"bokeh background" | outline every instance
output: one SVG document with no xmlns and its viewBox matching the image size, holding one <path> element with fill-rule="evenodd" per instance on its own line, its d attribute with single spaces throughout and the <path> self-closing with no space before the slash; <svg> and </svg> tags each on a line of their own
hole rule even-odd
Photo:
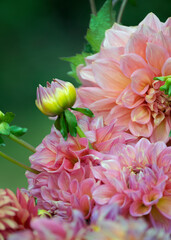
<svg viewBox="0 0 171 240">
<path fill-rule="evenodd" d="M 89 21 L 90 15 L 90 11 L 89 0 L 8 0 L 0 0 L 0 30 L 1 34 L 0 41 L 0 110 L 4 112 L 11 111 L 16 114 L 14 124 L 28 128 L 28 133 L 22 138 L 36 147 L 41 141 L 43 137 L 49 133 L 52 123 L 48 118 L 40 113 L 35 107 L 36 87 L 40 84 L 45 85 L 47 81 L 51 81 L 54 77 L 64 80 L 70 81 L 74 83 L 74 80 L 65 74 L 69 71 L 69 64 L 60 60 L 59 57 L 71 56 L 82 51 L 84 43 L 84 38 Z M 129 0 L 121 22 L 125 25 L 137 25 L 149 12 L 153 12 L 159 17 L 161 21 L 165 21 L 169 16 L 171 7 L 170 0 Z M 24 174 L 24 170 L 16 166 L 11 164 L 4 159 L 0 157 L 0 188 L 9 188 L 15 191 L 16 188 L 27 187 L 27 181 Z M 29 165 L 28 157 L 31 153 L 15 143 L 10 141 L 6 138 L 4 138 L 7 145 L 4 149 L 1 147 L 0 151 L 7 153 L 22 162 Z M 96 0 L 97 10 L 104 2 L 104 0 Z M 117 3 L 117 10 L 121 2 Z"/>
</svg>

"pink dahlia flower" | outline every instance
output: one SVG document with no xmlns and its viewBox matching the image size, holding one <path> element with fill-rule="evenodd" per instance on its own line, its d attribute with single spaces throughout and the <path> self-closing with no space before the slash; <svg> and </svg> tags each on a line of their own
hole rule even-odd
<svg viewBox="0 0 171 240">
<path fill-rule="evenodd" d="M 120 127 L 116 125 L 115 121 L 111 122 L 108 126 L 104 126 L 103 118 L 99 117 L 91 119 L 85 116 L 81 116 L 83 117 L 78 118 L 78 123 L 80 127 L 84 132 L 87 138 L 81 138 L 78 136 L 74 138 L 69 135 L 67 141 L 64 140 L 60 132 L 53 127 L 51 133 L 43 139 L 42 143 L 36 148 L 36 153 L 30 157 L 31 167 L 39 171 L 56 172 L 60 172 L 64 170 L 69 171 L 69 172 L 78 169 L 82 166 L 89 165 L 87 164 L 97 165 L 103 156 L 97 158 L 96 154 L 97 155 L 102 155 L 96 151 L 99 151 L 106 154 L 112 146 L 120 142 L 127 143 L 135 141 L 136 137 L 132 136 L 132 135 L 125 132 L 126 127 Z M 92 143 L 94 150 L 89 149 L 88 139 Z"/>
<path fill-rule="evenodd" d="M 165 232 L 162 230 L 157 230 L 153 228 L 149 228 L 148 224 L 147 223 L 143 218 L 138 220 L 136 219 L 130 218 L 126 219 L 118 215 L 118 209 L 116 205 L 114 204 L 111 204 L 100 207 L 98 207 L 94 208 L 92 215 L 93 218 L 90 225 L 85 229 L 85 233 L 83 235 L 83 239 L 86 240 L 92 240 L 96 239 L 101 240 L 105 240 L 103 239 L 110 240 L 114 239 L 123 240 L 134 240 L 132 239 L 139 240 L 169 240 L 169 235 Z"/>
<path fill-rule="evenodd" d="M 66 222 L 59 218 L 50 218 L 52 219 L 44 218 L 35 218 L 31 223 L 31 225 L 32 229 L 30 230 L 19 231 L 11 235 L 10 234 L 9 240 L 24 240 L 22 239 L 31 240 L 79 240 L 83 239 L 79 237 L 79 232 L 85 225 L 84 219 L 80 212 L 78 211 L 73 211 L 71 222 Z"/>
<path fill-rule="evenodd" d="M 6 239 L 6 238 L 9 234 L 18 230 L 25 229 L 29 229 L 30 227 L 30 221 L 35 217 L 37 217 L 37 208 L 35 205 L 35 201 L 33 197 L 29 198 L 27 194 L 23 193 L 22 194 L 18 188 L 16 196 L 11 190 L 7 189 L 0 189 L 0 239 Z"/>
<path fill-rule="evenodd" d="M 37 175 L 30 173 L 26 173 L 29 181 L 29 193 L 33 196 L 37 198 L 37 206 L 41 209 L 45 209 L 53 215 L 57 215 L 65 218 L 69 218 L 71 213 L 71 209 L 76 209 L 80 210 L 86 219 L 90 217 L 92 210 L 94 206 L 94 201 L 92 197 L 92 189 L 98 185 L 97 181 L 94 178 L 88 166 L 84 168 L 82 166 L 81 168 L 73 171 L 69 173 L 63 170 L 61 173 L 55 173 L 51 174 L 49 173 L 43 172 Z"/>
<path fill-rule="evenodd" d="M 171 18 L 163 24 L 153 13 L 149 13 L 146 17 L 137 27 L 126 27 L 115 23 L 112 28 L 106 31 L 105 38 L 101 46 L 100 52 L 92 56 L 86 58 L 86 66 L 79 66 L 77 70 L 83 85 L 78 91 L 80 97 L 84 104 L 88 107 L 97 115 L 103 115 L 107 124 L 117 117 L 117 124 L 125 126 L 134 136 L 150 138 L 151 142 L 162 141 L 167 142 L 169 139 L 169 134 L 171 127 L 170 112 L 171 98 L 159 89 L 163 82 L 153 80 L 154 77 L 171 75 Z"/>
<path fill-rule="evenodd" d="M 161 227 L 166 229 L 166 231 L 171 232 L 171 194 L 170 190 L 171 184 L 171 147 L 167 147 L 163 142 L 151 143 L 146 139 L 142 139 L 134 146 L 121 144 L 116 145 L 112 150 L 117 158 L 116 160 L 107 160 L 101 162 L 101 167 L 93 167 L 94 176 L 102 181 L 102 184 L 93 191 L 93 197 L 97 204 L 118 203 L 120 206 L 124 215 L 130 214 L 131 216 L 136 217 L 149 216 L 152 224 L 156 227 Z"/>
</svg>

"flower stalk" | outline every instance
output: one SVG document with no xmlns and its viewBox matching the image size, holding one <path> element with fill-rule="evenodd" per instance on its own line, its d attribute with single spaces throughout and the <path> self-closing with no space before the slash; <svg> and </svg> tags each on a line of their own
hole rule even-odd
<svg viewBox="0 0 171 240">
<path fill-rule="evenodd" d="M 16 165 L 20 167 L 33 173 L 37 174 L 40 172 L 36 170 L 27 166 L 26 165 L 19 162 L 13 158 L 0 151 L 0 156 L 11 162 Z"/>
<path fill-rule="evenodd" d="M 94 0 L 89 0 L 90 2 L 90 6 L 92 14 L 96 16 L 97 14 L 95 2 Z"/>
<path fill-rule="evenodd" d="M 123 1 L 120 8 L 117 19 L 117 23 L 120 24 L 121 22 L 121 21 L 125 7 L 126 7 L 127 0 L 123 0 Z"/>
<path fill-rule="evenodd" d="M 20 139 L 11 133 L 7 136 L 10 138 L 10 139 L 24 147 L 34 153 L 36 152 L 35 148 L 33 146 L 21 139 Z"/>
</svg>

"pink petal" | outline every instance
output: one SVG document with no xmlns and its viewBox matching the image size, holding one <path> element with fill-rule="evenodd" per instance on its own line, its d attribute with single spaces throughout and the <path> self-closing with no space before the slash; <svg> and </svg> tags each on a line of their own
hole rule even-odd
<svg viewBox="0 0 171 240">
<path fill-rule="evenodd" d="M 77 68 L 77 74 L 79 78 L 83 84 L 83 86 L 93 87 L 97 86 L 97 84 L 95 80 L 94 75 L 92 71 L 92 67 L 90 66 L 79 65 Z"/>
<path fill-rule="evenodd" d="M 117 23 L 113 23 L 115 24 L 112 26 L 112 29 L 117 30 L 128 33 L 130 35 L 137 30 L 136 29 L 135 27 L 128 27 Z"/>
<path fill-rule="evenodd" d="M 163 141 L 166 142 L 169 140 L 169 136 L 170 128 L 168 121 L 167 122 L 166 117 L 153 131 L 153 132 L 150 138 L 151 142 Z"/>
<path fill-rule="evenodd" d="M 99 57 L 102 58 L 110 58 L 114 60 L 119 61 L 122 54 L 124 54 L 124 47 L 115 47 L 107 48 L 101 47 L 101 49 Z"/>
<path fill-rule="evenodd" d="M 102 88 L 106 90 L 112 91 L 120 91 L 124 89 L 130 82 L 130 79 L 126 78 L 121 71 L 118 64 L 110 59 L 101 59 L 99 60 L 94 62 L 92 66 L 93 72 L 95 76 L 96 81 L 99 85 Z"/>
<path fill-rule="evenodd" d="M 108 116 L 105 121 L 106 124 L 108 124 L 116 118 L 117 119 L 119 120 L 116 122 L 116 126 L 119 125 L 123 126 L 128 127 L 129 122 L 131 118 L 131 110 L 124 107 L 119 106 L 115 106 L 110 112 Z"/>
<path fill-rule="evenodd" d="M 90 197 L 86 195 L 85 195 L 81 197 L 80 202 L 80 207 L 84 214 L 86 218 L 88 218 L 90 213 L 91 208 Z"/>
<path fill-rule="evenodd" d="M 128 54 L 122 55 L 120 62 L 120 66 L 122 71 L 123 71 L 124 75 L 128 77 L 129 78 L 130 78 L 132 74 L 135 70 L 143 68 L 147 68 L 148 66 L 144 59 L 140 56 L 134 53 L 130 53 Z"/>
<path fill-rule="evenodd" d="M 158 190 L 154 190 L 152 191 L 147 194 L 143 196 L 143 201 L 144 205 L 149 206 L 151 206 L 157 203 L 160 198 L 162 197 L 162 193 L 157 191 Z"/>
<path fill-rule="evenodd" d="M 167 218 L 171 220 L 171 196 L 165 196 L 159 200 L 156 206 L 161 213 Z"/>
<path fill-rule="evenodd" d="M 60 189 L 66 191 L 69 189 L 70 181 L 70 177 L 68 173 L 64 171 L 60 174 L 60 175 L 58 179 L 58 184 Z"/>
<path fill-rule="evenodd" d="M 132 79 L 131 86 L 133 91 L 138 94 L 141 95 L 145 94 L 149 88 L 150 85 L 151 87 L 153 80 L 154 76 L 151 71 L 150 71 L 147 69 L 139 69 L 135 71 L 131 76 L 131 81 Z"/>
<path fill-rule="evenodd" d="M 126 32 L 121 31 L 117 30 L 110 28 L 112 29 L 107 30 L 105 33 L 105 38 L 103 42 L 103 46 L 106 48 L 113 47 L 125 47 L 126 44 L 129 38 L 129 34 Z"/>
<path fill-rule="evenodd" d="M 87 178 L 89 179 L 85 179 L 81 184 L 80 190 L 81 194 L 82 195 L 86 195 L 84 194 L 91 196 L 92 194 L 91 195 L 91 190 L 94 185 L 95 182 L 93 178 Z"/>
<path fill-rule="evenodd" d="M 162 68 L 162 76 L 166 76 L 171 75 L 171 57 L 167 59 Z"/>
<path fill-rule="evenodd" d="M 150 219 L 152 223 L 155 228 L 160 228 L 165 229 L 166 232 L 171 233 L 171 220 L 162 215 L 159 211 L 155 206 L 153 206 L 150 214 Z"/>
<path fill-rule="evenodd" d="M 149 13 L 143 20 L 139 25 L 146 25 L 153 29 L 154 30 L 156 31 L 154 32 L 159 32 L 161 29 L 163 25 L 155 14 L 151 13 Z"/>
<path fill-rule="evenodd" d="M 130 84 L 119 96 L 116 100 L 116 102 L 119 106 L 120 105 L 124 106 L 130 109 L 137 107 L 139 105 L 144 102 L 144 97 L 138 96 L 140 95 L 135 94 L 131 88 Z"/>
<path fill-rule="evenodd" d="M 133 217 L 137 217 L 149 214 L 151 210 L 151 206 L 146 206 L 140 201 L 136 201 L 132 203 L 130 207 L 130 213 Z"/>
<path fill-rule="evenodd" d="M 146 47 L 147 37 L 143 34 L 139 33 L 135 33 L 133 34 L 132 34 L 131 38 L 129 38 L 128 42 L 125 48 L 125 52 L 126 54 L 133 53 L 134 53 L 140 56 L 144 59 L 146 59 Z"/>
<path fill-rule="evenodd" d="M 113 187 L 105 184 L 103 185 L 102 185 L 96 188 L 93 192 L 93 197 L 96 202 L 101 205 L 108 203 L 111 198 L 115 193 L 115 191 Z"/>
<path fill-rule="evenodd" d="M 141 105 L 137 107 L 134 109 L 133 110 L 131 113 L 131 119 L 134 123 L 135 122 L 142 124 L 145 124 L 149 122 L 151 118 L 151 112 L 149 108 L 148 109 L 147 105 L 143 104 L 144 105 Z"/>
<path fill-rule="evenodd" d="M 76 194 L 77 194 L 79 187 L 78 181 L 79 180 L 76 179 L 72 180 L 72 181 L 69 187 L 71 192 L 71 193 Z"/>
<path fill-rule="evenodd" d="M 89 108 L 93 111 L 101 111 L 99 112 L 104 111 L 110 111 L 110 109 L 111 109 L 116 105 L 115 103 L 115 99 L 113 98 L 107 98 L 105 99 L 106 98 L 99 100 L 89 105 Z"/>
<path fill-rule="evenodd" d="M 158 73 L 160 73 L 163 66 L 163 65 L 169 56 L 168 52 L 164 48 L 152 43 L 148 43 L 147 45 L 146 52 L 146 56 L 147 60 L 150 65 L 158 70 Z"/>
<path fill-rule="evenodd" d="M 146 137 L 150 137 L 153 131 L 153 127 L 151 123 L 152 122 L 150 122 L 146 124 L 141 124 L 134 122 L 130 121 L 129 126 L 129 128 L 132 134 L 138 137 L 141 136 Z"/>
</svg>

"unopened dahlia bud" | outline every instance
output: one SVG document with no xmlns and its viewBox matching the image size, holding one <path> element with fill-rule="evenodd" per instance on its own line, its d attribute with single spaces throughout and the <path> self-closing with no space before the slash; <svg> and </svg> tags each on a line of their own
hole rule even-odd
<svg viewBox="0 0 171 240">
<path fill-rule="evenodd" d="M 51 84 L 47 82 L 47 87 L 42 87 L 40 84 L 37 90 L 37 96 L 36 105 L 41 112 L 46 115 L 50 116 L 54 116 L 59 115 L 64 112 L 64 110 L 73 106 L 76 100 L 76 91 L 74 86 L 69 82 L 65 82 L 60 80 L 54 79 Z"/>
</svg>

